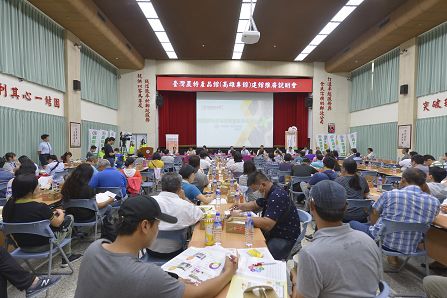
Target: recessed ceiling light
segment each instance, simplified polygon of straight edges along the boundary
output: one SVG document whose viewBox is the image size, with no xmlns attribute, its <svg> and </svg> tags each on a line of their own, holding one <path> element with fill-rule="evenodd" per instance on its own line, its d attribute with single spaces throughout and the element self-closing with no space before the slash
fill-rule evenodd
<svg viewBox="0 0 447 298">
<path fill-rule="evenodd" d="M 149 24 L 156 35 L 167 55 L 171 59 L 177 59 L 177 56 L 173 47 L 165 30 L 151 1 L 145 0 L 136 0 L 136 1 L 143 13 L 147 19 Z"/>
<path fill-rule="evenodd" d="M 312 40 L 306 47 L 295 59 L 295 61 L 303 61 L 307 56 L 310 53 L 330 34 L 357 8 L 360 4 L 364 2 L 364 0 L 349 0 L 335 15 L 323 28 Z"/>
</svg>

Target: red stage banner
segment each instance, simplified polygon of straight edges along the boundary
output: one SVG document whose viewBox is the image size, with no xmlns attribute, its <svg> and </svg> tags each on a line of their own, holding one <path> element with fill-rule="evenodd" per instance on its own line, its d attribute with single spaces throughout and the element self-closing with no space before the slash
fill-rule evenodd
<svg viewBox="0 0 447 298">
<path fill-rule="evenodd" d="M 284 92 L 313 92 L 312 78 L 298 78 L 294 79 L 274 78 L 239 78 L 217 77 L 179 77 L 157 76 L 157 90 L 162 91 L 188 91 L 195 92 L 206 91 L 241 92 L 271 92 L 275 93 Z"/>
</svg>

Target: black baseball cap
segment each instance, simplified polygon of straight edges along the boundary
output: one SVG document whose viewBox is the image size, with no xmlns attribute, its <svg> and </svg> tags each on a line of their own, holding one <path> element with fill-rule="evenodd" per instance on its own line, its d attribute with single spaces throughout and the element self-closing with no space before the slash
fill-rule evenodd
<svg viewBox="0 0 447 298">
<path fill-rule="evenodd" d="M 123 202 L 118 212 L 119 216 L 129 221 L 134 222 L 139 222 L 143 220 L 160 220 L 171 224 L 177 223 L 177 218 L 161 212 L 160 206 L 156 200 L 152 197 L 143 195 L 133 197 L 129 198 Z"/>
</svg>

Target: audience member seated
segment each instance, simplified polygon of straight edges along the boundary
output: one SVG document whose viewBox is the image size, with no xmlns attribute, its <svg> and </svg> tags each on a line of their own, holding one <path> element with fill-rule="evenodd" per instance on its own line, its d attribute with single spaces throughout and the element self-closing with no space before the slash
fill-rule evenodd
<svg viewBox="0 0 447 298">
<path fill-rule="evenodd" d="M 284 171 L 291 172 L 292 166 L 293 168 L 292 159 L 292 155 L 290 153 L 286 153 L 284 156 L 284 160 L 283 162 L 279 164 L 279 169 L 280 171 Z"/>
<path fill-rule="evenodd" d="M 223 271 L 218 277 L 202 282 L 198 285 L 172 277 L 155 264 L 141 262 L 138 258 L 139 250 L 151 246 L 157 238 L 158 228 L 160 221 L 175 224 L 177 219 L 161 212 L 160 208 L 156 200 L 151 197 L 140 196 L 125 201 L 119 211 L 120 220 L 117 231 L 118 236 L 113 243 L 103 239 L 95 241 L 86 251 L 84 260 L 80 267 L 75 298 L 105 298 L 116 297 L 137 298 L 141 297 L 166 298 L 190 298 L 215 297 L 230 282 L 238 267 L 237 258 L 231 257 L 226 259 Z"/>
<path fill-rule="evenodd" d="M 73 219 L 73 215 L 65 215 L 63 209 L 56 209 L 52 211 L 49 206 L 44 203 L 36 202 L 34 196 L 35 191 L 38 189 L 38 181 L 34 174 L 29 174 L 16 176 L 12 183 L 12 197 L 5 205 L 2 213 L 4 222 L 9 223 L 25 223 L 46 220 L 50 220 L 50 224 L 59 244 L 66 238 L 71 238 Z M 13 236 L 15 241 L 20 248 L 25 251 L 34 253 L 47 251 L 50 247 L 48 238 L 43 236 L 28 234 L 14 234 Z M 71 262 L 78 260 L 83 255 L 71 253 L 71 242 L 62 248 Z M 67 267 L 68 263 L 62 257 L 62 263 L 61 267 Z"/>
<path fill-rule="evenodd" d="M 164 163 L 161 159 L 161 157 L 160 153 L 156 152 L 153 155 L 151 160 L 149 161 L 148 162 L 148 168 L 152 169 L 159 168 L 157 169 L 161 169 L 164 167 Z"/>
<path fill-rule="evenodd" d="M 190 165 L 194 168 L 195 172 L 195 178 L 192 184 L 196 186 L 202 193 L 204 191 L 203 190 L 209 183 L 208 177 L 203 171 L 200 167 L 200 157 L 196 155 L 193 155 L 189 157 L 189 165 Z"/>
<path fill-rule="evenodd" d="M 321 170 L 324 166 L 323 161 L 324 156 L 322 154 L 318 154 L 316 155 L 317 161 L 312 162 L 311 165 L 313 167 L 319 170 L 320 168 Z"/>
<path fill-rule="evenodd" d="M 447 277 L 443 276 L 439 276 L 431 275 L 432 276 L 428 276 L 424 277 L 423 282 L 423 288 L 427 296 L 427 298 L 445 298 L 445 296 L 447 292 Z"/>
<path fill-rule="evenodd" d="M 292 147 L 290 147 L 286 150 L 286 154 L 290 154 L 291 156 L 295 155 L 296 152 L 295 151 Z"/>
<path fill-rule="evenodd" d="M 4 157 L 0 157 L 0 185 L 4 185 L 7 186 L 8 182 L 12 179 L 14 178 L 14 174 L 11 171 L 4 167 L 6 160 Z M 5 189 L 0 189 L 0 198 L 5 198 L 6 196 L 7 188 L 3 188 Z"/>
<path fill-rule="evenodd" d="M 352 158 L 356 157 L 356 153 L 358 153 L 357 149 L 355 148 L 351 148 L 350 151 L 350 155 L 347 156 L 346 159 L 350 159 L 348 158 L 354 159 Z"/>
<path fill-rule="evenodd" d="M 86 163 L 90 164 L 93 170 L 93 174 L 94 176 L 97 172 L 98 173 L 97 165 L 98 161 L 98 157 L 94 155 L 87 158 Z"/>
<path fill-rule="evenodd" d="M 203 170 L 208 170 L 211 165 L 211 161 L 208 156 L 208 154 L 204 151 L 203 150 L 200 154 L 200 168 Z"/>
<path fill-rule="evenodd" d="M 365 156 L 365 160 L 370 161 L 375 160 L 376 158 L 374 151 L 373 153 L 373 148 L 369 147 L 368 149 L 367 147 L 367 155 Z"/>
<path fill-rule="evenodd" d="M 283 160 L 283 152 L 278 148 L 277 148 L 274 153 L 274 157 L 273 161 L 277 163 L 281 163 Z"/>
<path fill-rule="evenodd" d="M 25 155 L 23 155 L 19 157 L 18 160 L 20 164 L 19 169 L 20 167 L 26 158 L 28 160 L 35 165 L 35 175 L 38 176 L 39 176 L 40 172 L 39 166 L 34 162 L 27 156 Z"/>
<path fill-rule="evenodd" d="M 426 174 L 417 168 L 409 168 L 402 175 L 401 185 L 399 190 L 388 191 L 383 193 L 373 206 L 373 212 L 377 214 L 378 218 L 377 222 L 373 225 L 366 224 L 355 221 L 350 222 L 351 227 L 364 232 L 368 234 L 371 238 L 376 239 L 382 225 L 382 221 L 385 219 L 398 222 L 413 223 L 432 223 L 435 217 L 439 213 L 440 205 L 439 200 L 425 192 L 421 188 L 426 189 Z M 422 234 L 418 232 L 396 232 L 391 235 L 387 235 L 384 239 L 383 245 L 385 249 L 397 251 L 406 254 L 416 251 L 419 243 L 422 239 Z M 389 258 L 391 265 L 397 265 L 393 258 Z"/>
<path fill-rule="evenodd" d="M 261 193 L 258 191 L 253 191 L 250 187 L 249 189 L 247 184 L 248 177 L 249 175 L 255 172 L 256 172 L 256 167 L 253 161 L 249 160 L 244 163 L 244 167 L 243 174 L 239 177 L 238 182 L 239 185 L 248 188 L 246 192 L 245 193 L 246 197 L 246 201 L 251 201 L 256 200 L 263 197 Z"/>
<path fill-rule="evenodd" d="M 241 150 L 241 155 L 243 156 L 250 155 L 250 153 L 248 149 L 247 150 L 245 146 L 243 146 Z"/>
<path fill-rule="evenodd" d="M 24 175 L 28 174 L 37 176 L 36 173 L 35 166 L 36 166 L 34 162 L 32 162 L 29 158 L 25 157 L 21 157 L 19 158 L 21 163 L 19 168 L 15 173 L 15 177 L 19 176 L 20 175 Z M 8 181 L 6 191 L 5 197 L 8 199 L 12 196 L 12 183 L 14 179 L 15 178 L 13 178 Z M 51 178 L 50 180 L 50 184 L 52 182 Z"/>
<path fill-rule="evenodd" d="M 96 193 L 94 189 L 89 186 L 89 182 L 92 177 L 94 172 L 91 166 L 86 163 L 81 164 L 69 175 L 62 188 L 61 193 L 63 201 L 67 202 L 71 200 L 82 199 L 87 199 L 96 200 L 95 195 Z M 88 222 L 95 219 L 95 212 L 91 210 L 83 208 L 70 208 L 65 211 L 73 216 L 76 222 Z M 106 208 L 114 202 L 114 198 L 109 198 L 109 200 L 97 204 L 101 214 L 103 215 L 111 208 Z"/>
<path fill-rule="evenodd" d="M 299 165 L 294 165 L 292 168 L 292 176 L 301 177 L 308 177 L 313 175 L 314 174 L 318 173 L 318 172 L 314 167 L 310 166 L 310 161 L 309 159 L 305 157 Z"/>
<path fill-rule="evenodd" d="M 7 152 L 4 157 L 5 161 L 4 165 L 1 167 L 0 168 L 2 168 L 12 173 L 13 173 L 19 168 L 20 164 L 17 160 L 16 158 L 16 154 L 12 152 Z"/>
<path fill-rule="evenodd" d="M 447 168 L 447 152 L 443 155 L 445 156 L 440 156 L 439 160 L 436 160 L 431 163 L 431 166 L 435 166 L 445 168 Z"/>
<path fill-rule="evenodd" d="M 70 152 L 65 152 L 61 157 L 61 161 L 64 163 L 71 163 L 72 153 Z"/>
<path fill-rule="evenodd" d="M 288 257 L 293 247 L 300 232 L 300 221 L 296 207 L 285 190 L 279 186 L 274 184 L 261 172 L 257 171 L 248 177 L 248 186 L 254 191 L 258 191 L 264 196 L 258 200 L 236 205 L 237 211 L 233 211 L 233 215 L 240 215 L 240 212 L 252 211 L 253 212 L 258 212 L 262 210 L 262 217 L 253 217 L 254 226 L 261 229 L 266 237 L 267 246 L 273 257 L 277 260 L 283 260 Z"/>
<path fill-rule="evenodd" d="M 135 159 L 132 157 L 128 157 L 125 162 L 124 164 L 124 168 L 119 170 L 123 173 L 127 180 L 127 193 L 132 194 L 136 194 L 140 193 L 141 189 L 142 179 L 141 172 L 135 169 Z"/>
<path fill-rule="evenodd" d="M 159 195 L 153 197 L 158 203 L 162 213 L 169 214 L 177 218 L 177 222 L 173 224 L 173 223 L 160 222 L 159 227 L 159 231 L 172 231 L 181 230 L 193 225 L 202 219 L 203 213 L 199 207 L 191 203 L 185 198 L 185 194 L 182 189 L 182 177 L 176 173 L 167 173 L 163 175 L 161 182 L 162 190 Z M 167 239 L 157 239 L 152 245 L 148 251 L 149 254 L 155 257 L 169 259 L 174 257 L 183 250 L 183 246 L 175 241 Z"/>
<path fill-rule="evenodd" d="M 194 203 L 199 203 L 199 201 L 205 204 L 208 204 L 211 200 L 211 199 L 204 196 L 196 186 L 192 184 L 194 182 L 195 178 L 195 170 L 192 166 L 188 164 L 189 165 L 185 165 L 180 169 L 179 173 L 182 177 L 182 188 L 188 200 Z"/>
<path fill-rule="evenodd" d="M 234 173 L 242 173 L 243 171 L 243 167 L 244 163 L 243 158 L 241 153 L 236 151 L 234 154 L 234 163 L 231 164 L 227 166 L 228 170 L 229 170 Z"/>
<path fill-rule="evenodd" d="M 64 172 L 65 166 L 64 168 L 64 163 L 59 161 L 55 155 L 49 155 L 47 158 L 47 164 L 45 167 L 45 171 L 48 175 L 53 176 L 53 181 L 57 183 L 63 183 L 64 179 L 63 175 L 61 174 Z"/>
<path fill-rule="evenodd" d="M 350 159 L 345 159 L 343 163 L 341 174 L 341 176 L 336 178 L 335 181 L 344 187 L 347 195 L 347 199 L 354 199 L 358 200 L 362 199 L 366 199 L 369 193 L 369 187 L 367 182 L 365 178 L 357 174 L 357 164 L 354 160 Z M 363 208 L 351 207 L 350 208 L 348 203 L 348 208 L 344 214 L 343 221 L 348 222 L 354 220 L 361 222 L 367 222 L 368 215 Z"/>
<path fill-rule="evenodd" d="M 312 149 L 309 149 L 307 154 L 304 156 L 307 158 L 312 162 L 316 155 L 314 154 L 313 153 Z"/>
<path fill-rule="evenodd" d="M 188 156 L 192 155 L 196 155 L 196 150 L 195 150 L 191 147 L 189 147 L 188 152 L 187 150 L 186 155 L 190 155 Z"/>
<path fill-rule="evenodd" d="M 16 288 L 21 291 L 26 290 L 26 297 L 34 296 L 48 289 L 59 281 L 61 277 L 60 276 L 40 277 L 34 275 L 23 269 L 20 265 L 9 253 L 4 247 L 0 247 L 0 297 L 7 298 L 8 281 Z"/>
<path fill-rule="evenodd" d="M 421 155 L 417 154 L 413 156 L 412 155 L 411 161 L 412 167 L 415 168 L 422 170 L 427 176 L 429 173 L 429 167 L 425 165 L 424 164 L 424 157 Z"/>
<path fill-rule="evenodd" d="M 306 154 L 305 151 L 300 151 L 298 155 L 294 158 L 294 163 L 301 163 L 305 157 Z"/>
<path fill-rule="evenodd" d="M 138 167 L 143 167 L 146 160 L 143 153 L 139 152 L 137 153 L 137 157 L 135 161 L 135 166 Z"/>
<path fill-rule="evenodd" d="M 90 157 L 97 156 L 96 152 L 97 148 L 97 146 L 93 145 L 92 145 L 86 155 L 86 159 L 89 159 Z"/>
<path fill-rule="evenodd" d="M 358 152 L 356 153 L 354 158 L 352 158 L 353 160 L 359 163 L 363 161 L 363 160 L 360 153 Z"/>
<path fill-rule="evenodd" d="M 91 177 L 89 184 L 90 187 L 95 189 L 99 187 L 121 187 L 121 193 L 123 197 L 126 195 L 126 185 L 127 181 L 125 176 L 120 171 L 115 168 L 112 168 L 108 160 L 104 159 L 98 160 L 98 168 L 99 172 Z"/>
<path fill-rule="evenodd" d="M 412 167 L 412 159 L 411 159 L 413 156 L 418 154 L 417 152 L 413 151 L 412 150 L 409 154 L 409 158 L 405 158 L 404 160 L 402 156 L 402 158 L 400 162 L 399 161 L 399 166 L 401 166 L 401 170 L 402 172 L 406 170 L 407 169 Z M 403 149 L 402 152 L 404 152 L 404 150 L 409 150 L 407 149 Z M 408 155 L 406 154 L 403 156 L 405 157 Z"/>
<path fill-rule="evenodd" d="M 261 145 L 256 154 L 257 156 L 262 155 L 264 154 L 265 150 L 264 146 L 262 145 Z"/>
<path fill-rule="evenodd" d="M 114 150 L 115 156 L 115 164 L 118 169 L 121 169 L 124 163 L 124 155 L 121 153 L 119 148 L 115 148 Z"/>
<path fill-rule="evenodd" d="M 174 156 L 171 155 L 169 150 L 167 149 L 164 150 L 164 154 L 161 158 L 162 161 L 166 164 L 166 163 L 173 164 L 174 162 Z"/>
<path fill-rule="evenodd" d="M 411 152 L 409 155 L 409 149 L 407 148 L 403 148 L 401 152 L 402 152 L 402 156 L 400 160 L 402 161 L 407 159 L 411 159 L 411 155 L 412 157 Z"/>
<path fill-rule="evenodd" d="M 314 156 L 313 160 L 310 161 L 314 162 L 318 160 L 317 156 L 320 155 L 322 155 L 322 152 L 321 151 L 317 149 L 315 152 L 315 156 Z"/>
<path fill-rule="evenodd" d="M 379 283 L 382 264 L 381 254 L 375 242 L 360 232 L 354 230 L 347 224 L 342 223 L 346 206 L 346 191 L 342 186 L 332 181 L 323 181 L 312 188 L 311 193 L 310 209 L 318 229 L 315 233 L 312 241 L 298 252 L 297 272 L 291 271 L 293 288 L 292 297 L 349 297 L 353 298 L 362 297 L 376 297 Z"/>
<path fill-rule="evenodd" d="M 275 157 L 275 153 L 273 152 L 272 152 L 268 153 L 268 155 L 267 164 L 276 163 Z"/>
<path fill-rule="evenodd" d="M 446 178 L 447 174 L 446 169 L 437 167 L 430 167 L 429 170 L 428 182 L 427 184 L 430 190 L 431 195 L 439 199 L 442 204 L 443 200 L 447 198 L 447 185 L 440 183 Z"/>
<path fill-rule="evenodd" d="M 431 167 L 432 165 L 436 160 L 432 155 L 425 155 L 423 156 L 424 160 L 424 165 L 428 167 Z"/>
<path fill-rule="evenodd" d="M 322 171 L 315 174 L 310 178 L 309 182 L 302 182 L 301 181 L 300 186 L 305 196 L 306 200 L 306 209 L 308 210 L 309 206 L 308 204 L 309 194 L 310 188 L 315 185 L 319 182 L 325 180 L 334 180 L 336 179 L 338 175 L 337 174 L 334 170 L 335 164 L 337 161 L 331 157 L 325 157 L 323 160 L 324 167 L 323 167 Z"/>
</svg>

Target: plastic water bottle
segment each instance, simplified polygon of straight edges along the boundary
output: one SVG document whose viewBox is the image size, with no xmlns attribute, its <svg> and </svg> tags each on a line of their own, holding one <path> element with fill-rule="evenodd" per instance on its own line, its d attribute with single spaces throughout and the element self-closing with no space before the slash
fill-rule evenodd
<svg viewBox="0 0 447 298">
<path fill-rule="evenodd" d="M 249 211 L 246 218 L 245 227 L 245 245 L 248 247 L 252 247 L 253 243 L 254 231 L 254 225 L 252 217 L 250 212 Z"/>
<path fill-rule="evenodd" d="M 213 189 L 216 190 L 217 190 L 217 181 L 215 178 L 213 181 Z"/>
<path fill-rule="evenodd" d="M 380 166 L 381 164 L 381 168 L 384 168 L 384 162 L 381 162 Z"/>
<path fill-rule="evenodd" d="M 220 245 L 221 245 L 222 226 L 221 218 L 220 216 L 220 212 L 216 212 L 216 215 L 214 220 L 213 231 L 213 235 L 215 244 Z"/>
<path fill-rule="evenodd" d="M 380 176 L 378 176 L 377 181 L 377 187 L 378 191 L 382 191 L 382 177 Z"/>
<path fill-rule="evenodd" d="M 216 205 L 216 210 L 220 210 L 221 204 L 221 193 L 219 188 L 217 189 L 216 190 L 216 199 L 215 197 Z"/>
<path fill-rule="evenodd" d="M 392 168 L 392 172 L 394 176 L 395 175 L 397 174 L 397 169 L 395 163 Z"/>
</svg>

